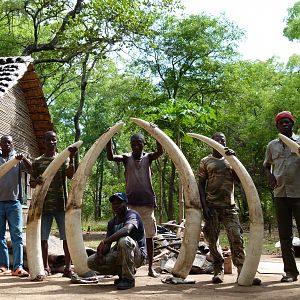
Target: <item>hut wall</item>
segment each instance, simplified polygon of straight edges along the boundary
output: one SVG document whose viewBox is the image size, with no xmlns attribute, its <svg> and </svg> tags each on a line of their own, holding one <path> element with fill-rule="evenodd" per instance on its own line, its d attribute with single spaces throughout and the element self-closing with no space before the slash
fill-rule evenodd
<svg viewBox="0 0 300 300">
<path fill-rule="evenodd" d="M 31 158 L 39 157 L 39 150 L 34 131 L 27 104 L 25 98 L 24 94 L 19 83 L 17 83 L 8 90 L 5 94 L 0 97 L 0 132 L 1 136 L 5 134 L 11 135 L 13 139 L 14 146 L 17 152 L 21 152 L 27 155 Z"/>
</svg>

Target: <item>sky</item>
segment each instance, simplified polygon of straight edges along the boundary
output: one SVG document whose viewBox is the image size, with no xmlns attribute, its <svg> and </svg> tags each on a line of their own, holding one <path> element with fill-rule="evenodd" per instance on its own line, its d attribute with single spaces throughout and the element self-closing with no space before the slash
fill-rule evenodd
<svg viewBox="0 0 300 300">
<path fill-rule="evenodd" d="M 242 55 L 242 59 L 251 60 L 266 60 L 274 56 L 278 57 L 279 61 L 287 62 L 289 57 L 293 54 L 300 54 L 300 42 L 290 42 L 287 38 L 283 36 L 283 29 L 285 25 L 284 19 L 287 15 L 287 9 L 293 6 L 298 0 L 210 0 L 181 0 L 186 7 L 185 12 L 188 14 L 197 14 L 203 12 L 210 15 L 217 16 L 224 12 L 227 19 L 236 23 L 238 26 L 246 31 L 245 37 L 244 41 L 240 43 L 239 51 Z"/>
</svg>

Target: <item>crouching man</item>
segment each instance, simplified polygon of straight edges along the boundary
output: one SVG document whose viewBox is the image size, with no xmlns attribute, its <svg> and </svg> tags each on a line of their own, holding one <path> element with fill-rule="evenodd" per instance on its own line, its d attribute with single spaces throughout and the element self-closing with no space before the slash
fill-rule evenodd
<svg viewBox="0 0 300 300">
<path fill-rule="evenodd" d="M 144 228 L 140 215 L 136 211 L 127 208 L 127 197 L 125 193 L 116 193 L 109 198 L 115 216 L 108 222 L 106 238 L 100 242 L 96 253 L 88 258 L 88 267 L 102 275 L 118 275 L 119 279 L 115 279 L 114 283 L 119 290 L 129 289 L 135 286 L 135 269 L 142 265 L 146 256 Z"/>
</svg>

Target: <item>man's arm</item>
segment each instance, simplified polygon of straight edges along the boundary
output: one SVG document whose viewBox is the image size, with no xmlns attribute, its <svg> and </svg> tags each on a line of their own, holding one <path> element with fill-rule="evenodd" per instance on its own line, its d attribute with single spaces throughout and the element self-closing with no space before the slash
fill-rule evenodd
<svg viewBox="0 0 300 300">
<path fill-rule="evenodd" d="M 117 241 L 122 237 L 128 236 L 133 229 L 134 229 L 134 225 L 132 224 L 125 224 L 123 228 L 119 229 L 118 231 L 111 235 L 106 237 L 104 240 L 102 240 L 97 248 L 97 253 L 99 256 L 104 255 L 108 252 L 112 243 Z"/>
<path fill-rule="evenodd" d="M 151 162 L 156 159 L 160 157 L 163 153 L 163 149 L 161 145 L 157 140 L 156 142 L 157 148 L 155 152 L 149 153 L 149 158 L 150 162 Z"/>
<path fill-rule="evenodd" d="M 265 172 L 266 175 L 269 183 L 270 185 L 273 189 L 277 187 L 277 181 L 274 175 L 271 170 L 272 170 L 272 165 L 269 163 L 265 161 L 263 165 Z"/>
<path fill-rule="evenodd" d="M 107 144 L 106 146 L 107 158 L 110 161 L 122 162 L 124 161 L 124 157 L 121 155 L 114 155 L 113 152 L 112 148 L 112 144 L 111 139 Z"/>
<path fill-rule="evenodd" d="M 18 154 L 14 157 L 17 159 L 23 162 L 25 168 L 28 173 L 30 173 L 32 170 L 32 165 L 30 161 L 22 154 Z"/>
<path fill-rule="evenodd" d="M 205 194 L 206 186 L 206 182 L 207 182 L 206 178 L 200 177 L 199 178 L 198 187 L 200 196 L 200 200 L 202 207 L 203 211 L 203 215 L 206 220 L 208 220 L 212 215 L 210 210 L 207 204 L 206 197 L 206 192 Z"/>
<path fill-rule="evenodd" d="M 66 170 L 66 175 L 68 179 L 72 179 L 75 172 L 74 159 L 74 157 L 78 149 L 76 148 L 78 147 L 69 147 L 68 149 L 70 152 L 68 168 Z"/>
</svg>

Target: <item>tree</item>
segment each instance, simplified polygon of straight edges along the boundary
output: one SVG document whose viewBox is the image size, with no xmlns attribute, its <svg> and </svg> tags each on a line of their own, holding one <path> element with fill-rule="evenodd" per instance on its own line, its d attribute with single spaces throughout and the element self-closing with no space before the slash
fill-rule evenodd
<svg viewBox="0 0 300 300">
<path fill-rule="evenodd" d="M 283 31 L 284 34 L 289 40 L 294 41 L 300 40 L 300 1 L 299 1 L 295 3 L 294 6 L 288 9 L 288 15 L 286 18 L 286 26 Z"/>
</svg>

